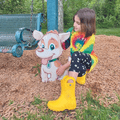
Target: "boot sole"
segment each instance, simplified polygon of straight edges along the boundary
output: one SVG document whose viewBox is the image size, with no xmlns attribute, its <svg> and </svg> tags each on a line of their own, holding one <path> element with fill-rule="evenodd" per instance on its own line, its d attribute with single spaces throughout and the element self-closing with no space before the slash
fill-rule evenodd
<svg viewBox="0 0 120 120">
<path fill-rule="evenodd" d="M 47 105 L 50 110 L 58 112 L 66 110 L 74 110 L 76 108 L 76 104 L 75 107 L 70 107 L 72 108 L 68 107 L 70 108 L 59 109 L 55 108 L 56 109 L 52 109 L 51 110 L 52 106 L 49 106 L 47 103 Z"/>
</svg>

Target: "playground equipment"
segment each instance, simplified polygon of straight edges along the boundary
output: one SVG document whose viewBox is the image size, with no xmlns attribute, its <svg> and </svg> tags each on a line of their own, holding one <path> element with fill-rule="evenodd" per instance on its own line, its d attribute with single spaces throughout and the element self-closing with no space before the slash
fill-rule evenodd
<svg viewBox="0 0 120 120">
<path fill-rule="evenodd" d="M 29 23 L 31 15 L 30 14 L 10 15 L 0 15 L 0 23 L 3 23 L 1 24 L 0 25 L 0 52 L 11 53 L 16 57 L 21 57 L 23 53 L 24 50 L 28 50 L 35 49 L 37 46 L 37 42 L 39 41 L 34 40 L 32 36 L 32 30 L 36 29 L 39 31 L 41 30 L 41 24 L 43 21 L 44 20 L 42 12 L 38 14 L 34 14 L 32 17 L 32 23 L 31 30 L 27 28 L 30 28 L 30 23 Z"/>
<path fill-rule="evenodd" d="M 56 30 L 60 33 L 64 32 L 63 31 L 63 9 L 62 0 L 47 0 L 47 31 L 54 30 Z"/>
<path fill-rule="evenodd" d="M 36 48 L 37 46 L 38 41 L 35 40 L 32 36 L 32 30 L 36 30 L 41 31 L 41 24 L 44 20 L 44 16 L 43 13 L 36 14 L 32 14 L 33 13 L 33 8 L 34 7 L 31 7 L 31 15 L 27 14 L 5 15 L 0 15 L 0 53 L 11 53 L 16 57 L 21 57 L 23 53 L 24 50 L 31 50 Z M 58 30 L 58 0 L 47 0 L 47 31 L 54 30 Z M 33 6 L 33 0 L 32 1 L 32 5 Z M 32 20 L 31 17 L 31 16 L 32 15 L 32 16 Z"/>
</svg>

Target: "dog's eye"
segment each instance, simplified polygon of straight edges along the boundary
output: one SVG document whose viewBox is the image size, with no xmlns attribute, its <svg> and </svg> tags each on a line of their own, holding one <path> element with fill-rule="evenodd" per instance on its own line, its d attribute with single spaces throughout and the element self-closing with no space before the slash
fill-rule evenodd
<svg viewBox="0 0 120 120">
<path fill-rule="evenodd" d="M 44 44 L 42 44 L 42 48 L 45 48 Z"/>
<path fill-rule="evenodd" d="M 50 50 L 54 50 L 55 49 L 55 45 L 53 44 L 54 43 L 50 44 Z"/>
</svg>

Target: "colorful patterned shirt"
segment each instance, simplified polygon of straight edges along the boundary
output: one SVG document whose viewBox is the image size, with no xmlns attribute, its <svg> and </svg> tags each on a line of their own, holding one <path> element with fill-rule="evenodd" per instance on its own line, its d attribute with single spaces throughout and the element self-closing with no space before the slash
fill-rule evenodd
<svg viewBox="0 0 120 120">
<path fill-rule="evenodd" d="M 73 31 L 73 27 L 67 30 L 69 31 L 66 32 L 71 32 L 69 39 L 66 40 L 62 45 L 63 49 L 66 50 L 70 45 L 70 51 L 71 55 L 76 51 L 78 51 L 89 54 L 91 56 L 92 60 L 92 65 L 90 71 L 94 68 L 98 61 L 98 58 L 95 54 L 93 50 L 93 48 L 95 41 L 95 36 L 96 35 L 92 34 L 93 35 L 86 38 L 85 37 L 85 33 L 77 32 Z"/>
</svg>

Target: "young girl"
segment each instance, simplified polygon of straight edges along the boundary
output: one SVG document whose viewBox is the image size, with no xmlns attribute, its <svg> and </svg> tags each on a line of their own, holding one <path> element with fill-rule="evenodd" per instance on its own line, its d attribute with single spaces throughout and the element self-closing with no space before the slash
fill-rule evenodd
<svg viewBox="0 0 120 120">
<path fill-rule="evenodd" d="M 95 66 L 98 61 L 98 59 L 93 50 L 93 48 L 95 40 L 95 32 L 96 26 L 95 15 L 95 11 L 91 9 L 87 8 L 84 8 L 77 11 L 73 18 L 74 23 L 72 28 L 68 29 L 69 30 L 66 32 L 71 32 L 70 38 L 67 40 L 62 44 L 63 48 L 63 49 L 67 49 L 70 46 L 71 59 L 67 63 L 62 66 L 59 67 L 56 73 L 59 75 L 62 75 L 67 68 L 69 67 L 69 71 L 68 76 L 65 76 L 61 81 L 61 94 L 59 98 L 57 100 L 51 101 L 48 102 L 48 108 L 54 111 L 62 111 L 66 109 L 71 110 L 75 109 L 76 107 L 75 87 L 75 81 L 76 81 L 80 84 L 85 84 L 85 80 L 86 74 L 92 70 Z"/>
</svg>

